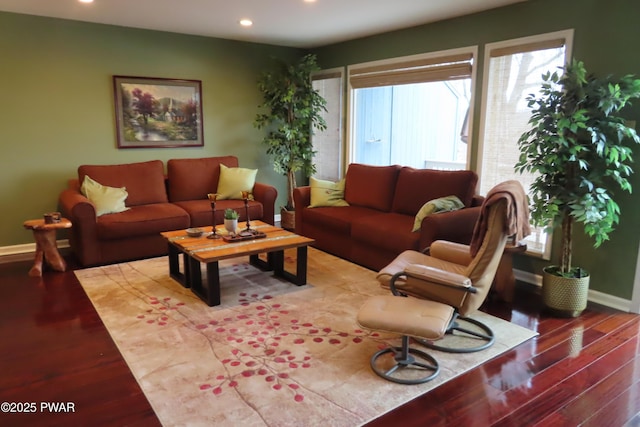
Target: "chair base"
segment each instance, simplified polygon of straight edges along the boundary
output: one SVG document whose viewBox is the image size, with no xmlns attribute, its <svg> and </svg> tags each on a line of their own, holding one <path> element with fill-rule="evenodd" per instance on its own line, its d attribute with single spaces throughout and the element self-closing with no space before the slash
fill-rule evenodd
<svg viewBox="0 0 640 427">
<path fill-rule="evenodd" d="M 470 353 L 483 350 L 493 345 L 495 338 L 494 332 L 485 324 L 477 320 L 467 317 L 459 316 L 453 319 L 446 332 L 444 337 L 436 341 L 432 341 L 423 339 L 416 338 L 416 341 L 428 348 L 440 351 L 452 353 Z M 462 340 L 470 345 L 459 345 Z"/>
<path fill-rule="evenodd" d="M 372 356 L 370 361 L 372 369 L 376 374 L 385 379 L 394 382 L 402 384 L 419 384 L 427 382 L 431 380 L 437 376 L 440 368 L 438 362 L 430 355 L 420 350 L 408 346 L 409 336 L 402 336 L 402 347 L 391 347 L 379 351 Z M 393 354 L 393 364 L 383 362 L 383 356 Z"/>
</svg>

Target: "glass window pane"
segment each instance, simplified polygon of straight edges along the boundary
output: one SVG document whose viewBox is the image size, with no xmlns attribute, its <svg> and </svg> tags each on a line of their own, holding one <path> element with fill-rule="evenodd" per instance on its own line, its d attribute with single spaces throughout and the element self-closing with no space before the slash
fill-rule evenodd
<svg viewBox="0 0 640 427">
<path fill-rule="evenodd" d="M 417 168 L 466 169 L 467 157 L 465 119 L 469 107 L 471 78 L 456 80 L 354 89 L 354 121 L 352 130 L 355 162 L 376 165 L 398 164 Z"/>
</svg>

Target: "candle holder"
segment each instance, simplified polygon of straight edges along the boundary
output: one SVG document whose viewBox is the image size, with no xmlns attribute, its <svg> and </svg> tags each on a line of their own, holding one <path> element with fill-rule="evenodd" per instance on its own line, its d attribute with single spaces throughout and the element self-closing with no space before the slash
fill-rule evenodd
<svg viewBox="0 0 640 427">
<path fill-rule="evenodd" d="M 251 229 L 249 213 L 248 208 L 248 202 L 249 194 L 251 194 L 247 191 L 242 191 L 242 197 L 244 200 L 245 211 L 246 217 L 246 226 L 245 231 L 249 231 L 248 232 L 252 231 Z"/>
<path fill-rule="evenodd" d="M 212 214 L 212 233 L 206 238 L 213 239 L 217 239 L 221 238 L 221 236 L 217 234 L 216 227 L 216 221 L 215 217 L 216 203 L 217 197 L 220 195 L 217 193 L 210 193 L 207 195 L 211 204 Z"/>
</svg>

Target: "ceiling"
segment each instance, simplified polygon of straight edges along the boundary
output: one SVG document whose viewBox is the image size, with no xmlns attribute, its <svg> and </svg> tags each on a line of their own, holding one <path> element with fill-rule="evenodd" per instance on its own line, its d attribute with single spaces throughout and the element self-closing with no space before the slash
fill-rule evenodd
<svg viewBox="0 0 640 427">
<path fill-rule="evenodd" d="M 75 0 L 0 0 L 0 11 L 19 13 L 122 26 L 294 47 L 310 48 L 442 20 L 525 1 L 521 0 L 317 0 L 313 1 L 303 0 L 96 0 L 88 5 Z M 253 21 L 253 26 L 246 28 L 239 26 L 239 19 L 248 18 Z"/>
</svg>

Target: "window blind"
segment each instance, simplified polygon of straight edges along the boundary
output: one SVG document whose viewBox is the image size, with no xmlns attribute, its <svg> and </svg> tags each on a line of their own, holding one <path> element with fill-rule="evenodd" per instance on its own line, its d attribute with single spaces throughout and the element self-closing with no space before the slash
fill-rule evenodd
<svg viewBox="0 0 640 427">
<path fill-rule="evenodd" d="M 418 59 L 361 67 L 349 70 L 349 81 L 353 88 L 361 88 L 387 86 L 427 82 L 453 80 L 471 78 L 473 54 L 469 53 L 459 54 L 439 57 Z"/>
<path fill-rule="evenodd" d="M 492 49 L 490 52 L 490 57 L 495 58 L 503 56 L 532 52 L 543 50 L 564 48 L 566 43 L 564 37 L 559 39 L 555 39 L 516 45 Z"/>
</svg>

